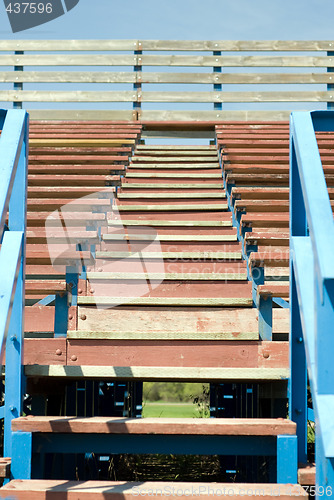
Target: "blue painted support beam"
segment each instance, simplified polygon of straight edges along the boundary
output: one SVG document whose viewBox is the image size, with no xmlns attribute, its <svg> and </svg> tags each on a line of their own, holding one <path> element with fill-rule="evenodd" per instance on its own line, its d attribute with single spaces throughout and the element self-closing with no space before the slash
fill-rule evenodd
<svg viewBox="0 0 334 500">
<path fill-rule="evenodd" d="M 25 432 L 13 432 L 13 438 L 12 436 L 13 445 L 13 449 L 11 467 L 11 475 L 12 479 L 19 479 L 24 480 L 31 479 L 32 448 L 32 434 Z"/>
<path fill-rule="evenodd" d="M 316 459 L 316 493 L 315 498 L 318 500 L 326 498 L 332 498 L 334 491 L 334 459 L 332 458 L 324 460 L 325 452 L 322 440 L 318 431 L 316 431 L 316 441 L 315 445 Z"/>
<path fill-rule="evenodd" d="M 67 292 L 62 294 L 57 294 L 55 297 L 55 308 L 54 331 L 54 338 L 61 337 L 67 337 L 68 319 L 68 296 Z"/>
<path fill-rule="evenodd" d="M 302 464 L 307 462 L 307 364 L 309 369 L 310 377 L 312 377 L 311 368 L 314 364 L 314 310 L 313 306 L 314 300 L 314 277 L 310 237 L 292 237 L 290 241 L 290 252 L 291 256 L 290 267 L 290 344 L 290 367 L 291 373 L 289 385 L 289 416 L 297 425 L 298 447 L 298 459 Z M 306 353 L 308 353 L 308 361 L 306 366 Z"/>
<path fill-rule="evenodd" d="M 259 314 L 258 318 L 259 332 L 260 339 L 264 341 L 272 341 L 272 297 L 267 295 L 268 296 L 264 296 L 258 295 L 257 303 Z"/>
<path fill-rule="evenodd" d="M 298 467 L 297 454 L 297 436 L 291 435 L 278 435 L 277 438 L 277 483 L 282 484 L 297 484 L 297 472 Z"/>
<path fill-rule="evenodd" d="M 219 92 L 219 94 L 222 90 L 222 86 L 219 82 L 218 84 L 214 84 L 214 92 Z M 214 74 L 218 74 L 222 72 L 222 67 L 220 66 L 214 66 L 213 69 Z M 220 102 L 214 102 L 214 110 L 222 110 L 222 103 Z M 222 55 L 221 51 L 213 51 L 213 56 L 220 56 Z"/>
<path fill-rule="evenodd" d="M 21 153 L 20 151 L 24 140 L 24 135 L 28 125 L 27 114 L 23 111 L 18 111 L 8 110 L 3 127 L 0 140 L 0 176 L 1 180 L 0 187 L 0 236 L 2 235 L 8 210 L 16 173 Z M 24 149 L 28 154 L 28 146 L 26 145 Z"/>
</svg>

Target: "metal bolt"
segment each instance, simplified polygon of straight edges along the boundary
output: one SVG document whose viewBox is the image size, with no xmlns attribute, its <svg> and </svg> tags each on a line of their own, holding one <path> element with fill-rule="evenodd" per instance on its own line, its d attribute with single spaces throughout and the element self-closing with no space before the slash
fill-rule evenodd
<svg viewBox="0 0 334 500">
<path fill-rule="evenodd" d="M 264 352 L 266 353 L 263 353 L 263 357 L 266 359 L 267 359 L 271 356 L 270 355 L 268 352 Z"/>
<path fill-rule="evenodd" d="M 12 413 L 16 410 L 16 407 L 14 405 L 10 405 L 10 407 L 9 408 Z"/>
<path fill-rule="evenodd" d="M 71 361 L 75 362 L 76 360 L 77 362 L 77 356 L 76 355 L 72 355 L 71 357 Z"/>
<path fill-rule="evenodd" d="M 61 356 L 62 354 L 62 353 L 61 349 L 57 349 L 55 353 L 56 353 L 57 356 Z"/>
<path fill-rule="evenodd" d="M 303 343 L 303 339 L 304 338 L 300 337 L 297 339 L 297 343 L 301 343 L 299 344 Z"/>
<path fill-rule="evenodd" d="M 13 343 L 14 342 L 17 341 L 17 337 L 15 334 L 11 336 L 10 339 Z"/>
<path fill-rule="evenodd" d="M 80 287 L 78 290 L 78 294 L 82 294 L 83 291 Z"/>
<path fill-rule="evenodd" d="M 90 293 L 94 294 L 95 293 L 95 289 L 90 289 Z"/>
<path fill-rule="evenodd" d="M 69 316 L 69 320 L 73 320 L 73 316 L 71 313 Z"/>
<path fill-rule="evenodd" d="M 84 314 L 83 313 L 80 317 L 80 319 L 84 321 L 85 320 L 87 319 L 86 315 Z"/>
</svg>

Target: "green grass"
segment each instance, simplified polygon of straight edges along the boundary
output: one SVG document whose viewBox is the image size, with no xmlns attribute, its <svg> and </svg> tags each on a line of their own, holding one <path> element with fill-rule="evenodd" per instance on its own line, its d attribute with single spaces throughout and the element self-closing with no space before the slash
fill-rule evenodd
<svg viewBox="0 0 334 500">
<path fill-rule="evenodd" d="M 200 417 L 198 409 L 195 404 L 171 403 L 145 403 L 143 407 L 143 418 L 154 417 L 160 417 L 173 418 L 171 417 L 180 418 L 191 418 Z"/>
</svg>

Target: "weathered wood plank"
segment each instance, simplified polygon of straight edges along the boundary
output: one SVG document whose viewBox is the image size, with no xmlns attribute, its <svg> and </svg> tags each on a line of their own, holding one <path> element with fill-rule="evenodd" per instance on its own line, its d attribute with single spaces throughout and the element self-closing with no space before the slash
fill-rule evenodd
<svg viewBox="0 0 334 500">
<path fill-rule="evenodd" d="M 29 110 L 29 114 L 32 120 L 52 120 L 56 121 L 65 120 L 79 120 L 83 122 L 89 120 L 94 120 L 98 119 L 102 121 L 109 120 L 124 120 L 128 121 L 137 120 L 137 112 L 129 110 L 110 110 L 84 109 L 80 110 L 72 109 L 30 109 L 27 107 Z"/>
<path fill-rule="evenodd" d="M 24 327 L 25 332 L 54 332 L 54 307 L 48 306 L 40 306 L 36 305 L 34 306 L 25 308 L 25 312 Z"/>
<path fill-rule="evenodd" d="M 55 138 L 49 139 L 39 138 L 37 139 L 29 139 L 29 144 L 33 147 L 90 147 L 94 146 L 97 147 L 120 146 L 124 144 L 135 144 L 135 139 L 102 139 L 98 138 L 94 139 L 90 138 L 82 139 L 59 139 Z"/>
<path fill-rule="evenodd" d="M 226 234 L 221 235 L 199 234 L 184 235 L 184 234 L 160 234 L 155 238 L 161 242 L 165 241 L 190 242 L 207 242 L 212 241 L 217 242 L 230 241 L 228 242 L 237 241 L 237 235 L 235 234 L 228 235 Z M 121 233 L 123 234 L 112 233 L 114 234 L 103 234 L 101 238 L 105 241 L 124 240 L 137 241 L 135 240 L 146 241 L 152 241 L 152 235 L 148 234 L 127 234 Z"/>
<path fill-rule="evenodd" d="M 163 173 L 148 173 L 150 172 L 144 173 L 137 173 L 129 171 L 127 173 L 127 178 L 145 178 L 149 179 L 154 178 L 167 178 L 174 179 L 178 178 L 199 179 L 203 179 L 203 173 L 189 173 L 186 171 L 183 173 L 173 173 L 169 172 Z M 205 176 L 206 179 L 221 179 L 222 176 L 220 171 L 217 173 L 206 173 Z"/>
<path fill-rule="evenodd" d="M 210 183 L 203 183 L 199 184 L 195 183 L 144 183 L 146 182 L 141 183 L 129 182 L 126 178 L 122 180 L 122 188 L 139 189 L 155 189 L 153 190 L 162 189 L 219 189 L 224 187 L 222 182 Z"/>
<path fill-rule="evenodd" d="M 104 310 L 102 316 L 98 309 L 80 306 L 78 312 L 78 327 L 80 331 L 110 332 L 112 334 L 127 334 L 131 332 L 136 335 L 155 335 L 167 338 L 179 338 L 197 335 L 205 340 L 205 336 L 223 335 L 232 336 L 231 340 L 243 338 L 243 335 L 251 336 L 253 340 L 258 340 L 258 331 L 257 310 L 253 308 L 246 309 L 210 308 L 202 307 L 198 309 L 180 307 L 171 309 L 167 307 L 141 308 L 136 308 L 129 306 L 123 306 Z"/>
<path fill-rule="evenodd" d="M 216 281 L 233 281 L 247 280 L 247 273 L 170 273 L 140 273 L 114 272 L 110 273 L 108 272 L 98 273 L 89 272 L 87 275 L 87 279 L 92 281 L 109 280 L 143 280 L 148 279 L 152 281 L 156 280 L 161 281 Z"/>
<path fill-rule="evenodd" d="M 190 252 L 192 251 L 174 252 L 154 252 L 136 251 L 132 252 L 120 251 L 96 251 L 96 259 L 102 259 L 113 258 L 117 259 L 126 258 L 140 258 L 165 259 L 199 259 L 206 260 L 223 260 L 227 259 L 232 260 L 240 260 L 242 257 L 241 251 L 212 252 L 208 251 Z"/>
<path fill-rule="evenodd" d="M 290 420 L 284 419 L 262 419 L 258 418 L 250 419 L 243 418 L 237 419 L 230 418 L 218 419 L 188 418 L 147 418 L 143 419 L 133 418 L 105 417 L 91 417 L 87 418 L 71 417 L 27 416 L 12 420 L 12 428 L 13 432 L 70 433 L 92 433 L 92 429 L 99 434 L 145 434 L 172 435 L 211 435 L 250 436 L 264 436 L 295 435 L 296 431 L 296 424 Z"/>
<path fill-rule="evenodd" d="M 88 305 L 111 306 L 117 305 L 123 303 L 134 305 L 145 306 L 184 306 L 188 307 L 197 306 L 228 307 L 251 307 L 253 302 L 250 297 L 230 297 L 224 298 L 210 297 L 206 298 L 202 297 L 198 298 L 182 297 L 93 297 L 89 296 L 85 297 L 81 296 L 78 299 L 78 305 Z"/>
<path fill-rule="evenodd" d="M 242 51 L 331 51 L 334 45 L 332 40 L 244 40 L 214 40 L 210 41 L 196 40 L 140 40 L 136 39 L 106 40 L 87 40 L 44 40 L 42 45 L 39 40 L 1 40 L 0 45 L 0 51 L 15 51 L 19 50 L 28 51 L 111 51 L 131 51 L 135 50 L 156 51 L 231 51 L 235 52 Z"/>
<path fill-rule="evenodd" d="M 112 380 L 118 379 L 127 380 L 152 380 L 168 381 L 172 380 L 183 381 L 231 381 L 235 382 L 252 381 L 287 380 L 291 370 L 284 368 L 191 368 L 183 367 L 179 368 L 163 367 L 130 367 L 92 366 L 73 366 L 51 365 L 32 365 L 25 367 L 25 375 L 31 377 L 36 377 L 75 378 L 73 379 L 87 378 L 101 380 L 109 379 Z"/>
<path fill-rule="evenodd" d="M 298 483 L 301 485 L 308 486 L 312 486 L 316 484 L 316 468 L 315 464 L 311 463 L 307 463 L 309 464 L 299 464 L 298 473 Z"/>
<path fill-rule="evenodd" d="M 10 476 L 11 462 L 11 458 L 7 457 L 1 457 L 0 460 L 0 478 L 9 478 Z"/>
<path fill-rule="evenodd" d="M 67 347 L 65 338 L 53 338 L 49 339 L 33 338 L 35 339 L 26 338 L 24 341 L 24 365 L 66 365 L 66 355 Z"/>
<path fill-rule="evenodd" d="M 185 333 L 181 331 L 178 333 L 172 333 L 166 332 L 162 333 L 152 332 L 148 333 L 126 332 L 94 331 L 69 331 L 67 337 L 70 341 L 72 339 L 95 340 L 129 340 L 133 341 L 137 340 L 155 340 L 159 341 L 168 340 L 188 340 L 186 341 L 199 340 L 203 341 L 206 340 L 210 341 L 219 340 L 219 341 L 226 340 L 237 341 L 242 340 L 255 341 L 259 339 L 259 336 L 257 332 L 241 332 L 240 334 L 225 332 L 214 332 L 210 333 L 204 332 L 203 333 L 193 332 Z"/>
<path fill-rule="evenodd" d="M 175 367 L 204 368 L 278 368 L 289 369 L 289 342 L 279 342 L 232 341 L 176 340 L 105 340 L 99 339 L 98 343 L 93 340 L 72 339 L 67 341 L 67 360 L 66 365 L 73 366 L 80 364 L 87 366 L 106 366 L 109 362 L 111 366 Z M 32 343 L 36 339 L 31 339 Z M 35 359 L 39 359 L 37 354 Z"/>
<path fill-rule="evenodd" d="M 120 192 L 117 197 L 119 199 L 180 199 L 192 199 L 196 198 L 200 199 L 213 198 L 221 198 L 226 199 L 226 194 L 223 192 L 218 193 L 214 192 L 214 193 L 210 192 L 190 193 L 166 193 L 162 192 L 158 193 L 152 192 L 154 193 L 144 193 L 142 192 L 130 193 Z M 123 188 L 127 187 L 124 183 Z"/>
<path fill-rule="evenodd" d="M 225 203 L 207 204 L 177 204 L 177 203 L 173 205 L 167 205 L 163 204 L 159 205 L 158 204 L 152 205 L 142 204 L 144 205 L 124 205 L 118 204 L 117 207 L 120 212 L 128 211 L 132 212 L 141 211 L 200 211 L 227 211 L 229 206 Z"/>
<path fill-rule="evenodd" d="M 34 500 L 47 500 L 56 490 L 57 500 L 74 500 L 79 498 L 83 500 L 92 500 L 93 496 L 97 499 L 110 500 L 118 499 L 131 500 L 136 492 L 145 500 L 149 500 L 149 496 L 158 496 L 165 500 L 170 496 L 164 492 L 173 492 L 173 483 L 163 482 L 154 482 L 136 483 L 107 481 L 91 481 L 81 482 L 54 480 L 34 480 L 26 481 L 13 480 L 0 490 L 4 498 L 15 496 L 16 500 L 26 500 L 30 491 L 33 496 Z M 178 482 L 176 491 L 180 500 L 186 500 L 188 493 L 195 490 L 199 500 L 209 500 L 210 496 L 218 496 L 223 492 L 228 491 L 229 497 L 233 500 L 237 499 L 246 492 L 261 492 L 262 500 L 271 500 L 273 490 L 275 493 L 275 497 L 287 500 L 292 489 L 295 500 L 306 499 L 308 495 L 300 485 L 288 485 L 260 484 L 242 484 L 242 488 L 232 483 L 210 483 L 209 488 L 207 483 L 192 482 L 194 483 Z"/>
<path fill-rule="evenodd" d="M 233 222 L 229 220 L 225 221 L 206 220 L 206 221 L 198 220 L 200 221 L 182 220 L 132 220 L 124 219 L 120 220 L 114 219 L 108 219 L 108 226 L 146 226 L 159 227 L 163 226 L 178 227 L 231 227 Z"/>
</svg>

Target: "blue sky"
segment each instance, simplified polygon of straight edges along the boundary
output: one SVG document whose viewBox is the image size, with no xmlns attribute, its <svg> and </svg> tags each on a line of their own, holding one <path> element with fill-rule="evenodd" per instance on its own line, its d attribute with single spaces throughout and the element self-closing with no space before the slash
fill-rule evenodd
<svg viewBox="0 0 334 500">
<path fill-rule="evenodd" d="M 166 2 L 159 0 L 124 0 L 120 2 L 112 0 L 81 0 L 75 8 L 65 15 L 45 25 L 15 34 L 12 33 L 2 0 L 0 0 L 0 35 L 2 39 L 87 39 L 91 38 L 106 39 L 142 38 L 147 39 L 235 39 L 245 40 L 256 39 L 283 40 L 330 39 L 334 39 L 334 0 L 170 0 Z"/>
</svg>

